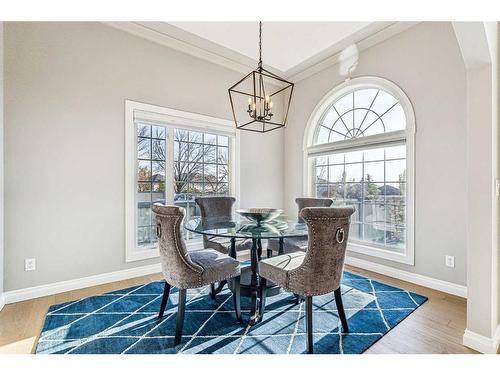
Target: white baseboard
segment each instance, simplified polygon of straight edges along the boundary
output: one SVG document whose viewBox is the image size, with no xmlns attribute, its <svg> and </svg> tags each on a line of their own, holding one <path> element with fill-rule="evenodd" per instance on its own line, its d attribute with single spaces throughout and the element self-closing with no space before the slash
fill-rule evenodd
<svg viewBox="0 0 500 375">
<path fill-rule="evenodd" d="M 0 311 L 2 310 L 6 303 L 5 304 L 5 300 L 4 293 L 0 293 Z"/>
<path fill-rule="evenodd" d="M 457 284 L 433 278 L 426 276 L 404 271 L 391 267 L 358 258 L 347 256 L 346 259 L 346 264 L 350 265 L 395 278 L 429 288 L 447 293 L 465 298 L 467 298 L 467 287 Z"/>
<path fill-rule="evenodd" d="M 79 289 L 146 275 L 161 272 L 161 265 L 159 263 L 150 265 L 81 278 L 10 291 L 5 292 L 0 297 L 0 306 L 21 301 L 32 299 Z M 350 265 L 392 277 L 451 294 L 466 298 L 467 292 L 467 287 L 400 270 L 372 262 L 351 257 L 346 257 L 346 263 Z"/>
<path fill-rule="evenodd" d="M 485 354 L 496 354 L 499 348 L 500 344 L 500 325 L 498 325 L 495 333 L 492 338 L 487 337 L 476 333 L 466 329 L 463 338 L 463 345 Z"/>
<path fill-rule="evenodd" d="M 83 288 L 90 287 L 107 283 L 124 280 L 145 275 L 161 272 L 161 267 L 159 263 L 150 265 L 138 267 L 102 274 L 70 280 L 64 281 L 27 288 L 4 292 L 3 297 L 6 304 L 8 304 L 31 299 L 70 291 Z"/>
</svg>

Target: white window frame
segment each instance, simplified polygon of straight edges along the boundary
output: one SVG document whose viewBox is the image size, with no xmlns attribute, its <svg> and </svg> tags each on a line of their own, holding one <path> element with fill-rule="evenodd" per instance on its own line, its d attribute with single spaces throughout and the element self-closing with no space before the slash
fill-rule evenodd
<svg viewBox="0 0 500 375">
<path fill-rule="evenodd" d="M 144 246 L 137 246 L 136 186 L 137 180 L 136 164 L 137 160 L 137 137 L 135 125 L 135 121 L 143 121 L 150 124 L 165 126 L 167 134 L 166 154 L 168 161 L 172 159 L 173 145 L 174 141 L 173 130 L 178 128 L 228 136 L 229 140 L 230 166 L 230 180 L 229 187 L 231 196 L 239 197 L 239 177 L 239 133 L 235 130 L 233 121 L 154 105 L 129 100 L 125 100 L 125 248 L 125 256 L 126 262 L 130 262 L 159 257 L 158 245 Z M 167 204 L 173 204 L 174 193 L 172 184 L 166 182 L 166 198 Z M 202 248 L 201 238 L 186 241 L 188 249 Z M 166 167 L 166 181 L 171 181 L 173 177 L 173 168 Z"/>
<path fill-rule="evenodd" d="M 346 250 L 410 265 L 414 265 L 415 205 L 415 177 L 414 173 L 415 157 L 415 117 L 412 104 L 406 94 L 394 83 L 384 78 L 367 76 L 354 78 L 337 86 L 328 92 L 317 105 L 310 116 L 305 131 L 303 147 L 304 179 L 303 192 L 305 196 L 315 197 L 314 186 L 314 157 L 334 153 L 366 148 L 372 145 L 376 145 L 380 147 L 393 145 L 404 142 L 407 150 L 406 161 L 407 180 L 406 201 L 407 208 L 406 215 L 406 247 L 403 253 L 364 243 L 355 243 L 350 240 Z M 357 138 L 358 139 L 313 145 L 317 127 L 324 112 L 335 102 L 343 96 L 355 90 L 363 89 L 365 88 L 376 88 L 387 92 L 392 95 L 400 102 L 406 117 L 406 129 L 398 131 Z"/>
</svg>

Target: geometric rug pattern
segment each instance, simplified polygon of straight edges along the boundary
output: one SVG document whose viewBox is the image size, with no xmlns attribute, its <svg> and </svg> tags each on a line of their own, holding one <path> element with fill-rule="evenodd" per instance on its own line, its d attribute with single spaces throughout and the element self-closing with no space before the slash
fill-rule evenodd
<svg viewBox="0 0 500 375">
<path fill-rule="evenodd" d="M 231 294 L 226 287 L 213 301 L 209 295 L 209 287 L 188 291 L 183 335 L 181 344 L 173 346 L 178 292 L 172 288 L 165 315 L 160 321 L 157 317 L 164 285 L 162 280 L 50 307 L 36 349 L 36 353 L 83 354 L 114 354 L 207 353 L 232 354 L 297 354 L 306 352 L 305 301 L 295 305 L 293 295 L 287 292 L 268 298 L 263 322 L 253 326 L 239 323 L 235 318 Z M 314 306 L 313 325 L 315 354 L 361 354 L 426 301 L 426 297 L 348 272 L 344 272 L 341 289 L 344 307 L 348 319 L 349 333 L 342 333 L 333 293 L 313 298 Z M 243 319 L 249 319 L 249 298 L 241 297 Z"/>
</svg>

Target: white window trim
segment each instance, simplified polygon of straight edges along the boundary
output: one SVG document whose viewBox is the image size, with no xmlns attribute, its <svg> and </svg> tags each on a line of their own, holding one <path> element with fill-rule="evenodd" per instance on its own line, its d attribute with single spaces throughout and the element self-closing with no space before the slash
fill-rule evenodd
<svg viewBox="0 0 500 375">
<path fill-rule="evenodd" d="M 354 78 L 335 87 L 326 94 L 316 106 L 310 116 L 304 133 L 303 154 L 303 168 L 304 172 L 303 189 L 304 196 L 314 196 L 313 187 L 313 156 L 318 156 L 347 149 L 349 143 L 349 149 L 362 148 L 370 144 L 387 145 L 404 140 L 406 142 L 407 156 L 406 160 L 407 176 L 406 247 L 404 254 L 382 248 L 350 241 L 346 250 L 414 266 L 415 204 L 415 176 L 414 172 L 415 154 L 415 134 L 416 128 L 413 107 L 409 99 L 402 89 L 389 80 L 378 77 L 368 76 Z M 389 93 L 399 100 L 406 116 L 407 126 L 405 130 L 385 134 L 359 138 L 354 141 L 345 141 L 313 145 L 317 125 L 321 117 L 331 104 L 347 93 L 357 89 L 371 87 L 381 89 Z"/>
<path fill-rule="evenodd" d="M 239 133 L 235 130 L 233 121 L 213 117 L 129 100 L 125 100 L 125 254 L 125 262 L 130 262 L 159 257 L 158 246 L 140 247 L 136 245 L 136 195 L 136 140 L 135 119 L 140 118 L 150 123 L 156 123 L 166 126 L 167 130 L 179 127 L 229 136 L 230 154 L 230 168 L 231 172 L 230 185 L 230 193 L 236 197 L 240 197 L 239 174 L 239 146 L 240 142 Z M 187 249 L 202 248 L 202 239 L 187 241 Z M 167 138 L 167 159 L 173 148 L 173 136 Z M 170 184 L 166 184 L 166 190 L 167 203 L 173 196 Z M 167 180 L 172 172 L 171 168 L 166 168 Z"/>
</svg>

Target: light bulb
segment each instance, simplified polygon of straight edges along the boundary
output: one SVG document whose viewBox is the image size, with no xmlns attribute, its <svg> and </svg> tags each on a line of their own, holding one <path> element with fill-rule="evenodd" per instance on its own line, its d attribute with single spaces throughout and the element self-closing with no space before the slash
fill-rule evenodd
<svg viewBox="0 0 500 375">
<path fill-rule="evenodd" d="M 272 100 L 269 104 L 269 108 L 272 108 L 273 107 L 273 103 Z"/>
<path fill-rule="evenodd" d="M 269 102 L 270 97 L 268 96 L 270 95 L 266 95 L 265 100 L 267 102 Z"/>
<path fill-rule="evenodd" d="M 250 97 L 248 97 L 248 104 L 250 105 L 252 102 L 252 98 Z"/>
</svg>

